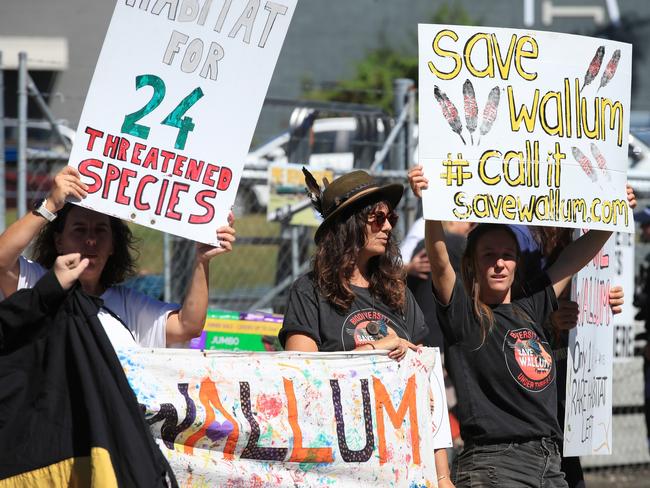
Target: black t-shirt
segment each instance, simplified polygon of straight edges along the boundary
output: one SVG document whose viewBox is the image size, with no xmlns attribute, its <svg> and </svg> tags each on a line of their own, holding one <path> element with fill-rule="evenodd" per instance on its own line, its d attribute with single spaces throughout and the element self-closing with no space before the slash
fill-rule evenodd
<svg viewBox="0 0 650 488">
<path fill-rule="evenodd" d="M 310 337 L 317 343 L 319 351 L 351 351 L 361 344 L 381 339 L 387 335 L 387 328 L 393 329 L 398 336 L 416 344 L 422 343 L 428 332 L 422 313 L 409 290 L 405 289 L 407 301 L 404 314 L 392 310 L 380 301 L 372 297 L 367 288 L 351 286 L 356 296 L 349 311 L 340 313 L 324 298 L 319 294 L 312 280 L 312 274 L 301 276 L 292 286 L 282 328 L 279 333 L 280 342 L 284 348 L 289 333 L 299 333 Z"/>
<path fill-rule="evenodd" d="M 491 307 L 496 321 L 482 344 L 482 329 L 474 315 L 472 301 L 467 295 L 459 277 L 457 277 L 450 303 L 446 305 L 439 304 L 439 320 L 445 339 L 445 357 L 447 369 L 456 387 L 461 435 L 470 444 L 485 444 L 527 440 L 545 437 L 562 438 L 556 415 L 556 371 L 551 350 L 544 332 L 543 325 L 548 315 L 557 308 L 557 301 L 551 285 L 530 296 L 519 299 L 510 304 L 502 304 Z"/>
</svg>

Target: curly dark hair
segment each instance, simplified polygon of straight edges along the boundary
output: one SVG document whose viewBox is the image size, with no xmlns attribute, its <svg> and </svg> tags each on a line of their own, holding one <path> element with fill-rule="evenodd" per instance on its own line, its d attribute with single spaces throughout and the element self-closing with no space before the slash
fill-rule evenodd
<svg viewBox="0 0 650 488">
<path fill-rule="evenodd" d="M 121 220 L 115 217 L 109 216 L 113 242 L 113 254 L 108 258 L 100 277 L 100 283 L 107 288 L 115 284 L 122 282 L 136 274 L 136 261 L 139 255 L 137 248 L 138 239 L 134 237 L 128 226 Z M 58 256 L 55 243 L 55 234 L 63 232 L 69 212 L 76 206 L 68 203 L 57 214 L 57 218 L 45 226 L 38 235 L 33 245 L 32 256 L 34 260 L 46 268 L 51 268 Z"/>
<path fill-rule="evenodd" d="M 345 312 L 349 310 L 355 298 L 350 282 L 355 265 L 356 258 L 366 243 L 366 236 L 365 232 L 368 215 L 382 202 L 391 208 L 387 201 L 366 203 L 366 207 L 353 207 L 344 212 L 334 221 L 328 224 L 323 230 L 312 261 L 314 284 L 319 291 L 338 312 Z M 393 310 L 404 313 L 406 298 L 406 277 L 399 249 L 391 233 L 388 240 L 385 253 L 371 258 L 368 263 L 369 283 L 369 293 Z"/>
</svg>

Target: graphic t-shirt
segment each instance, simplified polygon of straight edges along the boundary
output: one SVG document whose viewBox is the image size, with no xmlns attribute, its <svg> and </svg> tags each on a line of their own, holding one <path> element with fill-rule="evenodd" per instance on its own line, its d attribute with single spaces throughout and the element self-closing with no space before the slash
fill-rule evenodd
<svg viewBox="0 0 650 488">
<path fill-rule="evenodd" d="M 468 443 L 483 444 L 522 441 L 544 437 L 562 438 L 556 414 L 556 370 L 550 347 L 544 332 L 543 325 L 548 315 L 557 308 L 557 301 L 551 285 L 528 297 L 491 307 L 496 321 L 484 341 L 480 325 L 473 313 L 472 301 L 467 295 L 459 277 L 457 277 L 450 303 L 446 305 L 439 304 L 439 318 L 445 339 L 446 367 L 456 386 L 462 438 Z"/>
<path fill-rule="evenodd" d="M 407 302 L 404 314 L 392 310 L 371 295 L 368 289 L 352 286 L 356 297 L 349 311 L 340 313 L 324 298 L 320 295 L 315 287 L 310 273 L 299 278 L 292 286 L 282 328 L 278 336 L 284 348 L 288 333 L 301 333 L 311 338 L 317 343 L 319 351 L 350 351 L 365 343 L 379 340 L 388 335 L 388 328 L 393 329 L 398 336 L 416 344 L 422 343 L 428 332 L 423 316 L 410 291 L 406 289 Z"/>
</svg>

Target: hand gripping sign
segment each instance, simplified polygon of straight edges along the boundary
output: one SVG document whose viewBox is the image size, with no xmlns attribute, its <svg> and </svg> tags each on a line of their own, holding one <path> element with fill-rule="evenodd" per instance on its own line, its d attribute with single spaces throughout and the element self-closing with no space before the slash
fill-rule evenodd
<svg viewBox="0 0 650 488">
<path fill-rule="evenodd" d="M 236 193 L 244 161 L 279 52 L 298 0 L 236 0 L 221 2 L 206 0 L 118 0 L 85 102 L 69 164 L 78 169 L 89 188 L 89 196 L 79 204 L 98 211 L 177 235 L 216 245 L 214 230 L 225 223 Z"/>
<path fill-rule="evenodd" d="M 419 158 L 430 186 L 423 194 L 424 218 L 440 220 L 462 220 L 614 230 L 632 232 L 633 224 L 625 193 L 631 78 L 631 46 L 622 43 L 573 35 L 499 28 L 434 25 L 419 25 Z"/>
</svg>

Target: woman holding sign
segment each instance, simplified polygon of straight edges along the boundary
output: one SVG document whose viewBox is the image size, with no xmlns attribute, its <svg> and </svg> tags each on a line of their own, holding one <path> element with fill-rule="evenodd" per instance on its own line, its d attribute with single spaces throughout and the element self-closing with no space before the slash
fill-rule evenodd
<svg viewBox="0 0 650 488">
<path fill-rule="evenodd" d="M 56 175 L 51 192 L 35 209 L 11 225 L 0 237 L 0 292 L 5 298 L 19 289 L 32 287 L 53 265 L 60 254 L 79 253 L 90 262 L 78 280 L 86 293 L 102 298 L 103 304 L 98 316 L 113 346 L 127 347 L 137 345 L 148 347 L 164 347 L 168 344 L 182 342 L 199 335 L 203 328 L 208 302 L 208 264 L 213 257 L 231 251 L 236 232 L 230 225 L 217 229 L 217 236 L 221 244 L 219 248 L 197 243 L 193 274 L 182 306 L 160 302 L 134 290 L 117 285 L 135 273 L 135 264 L 132 255 L 135 241 L 127 225 L 118 219 L 67 203 L 68 199 L 82 200 L 86 195 L 87 186 L 81 182 L 78 172 L 73 167 L 66 167 Z M 34 262 L 20 255 L 34 239 Z M 232 214 L 229 220 L 232 226 Z"/>
<path fill-rule="evenodd" d="M 309 352 L 323 351 L 388 350 L 390 358 L 399 361 L 426 338 L 428 331 L 421 311 L 407 287 L 399 250 L 393 238 L 392 229 L 398 217 L 394 210 L 401 199 L 404 189 L 402 184 L 380 185 L 364 171 L 353 171 L 336 179 L 330 184 L 324 179 L 325 188 L 321 190 L 320 186 L 309 172 L 303 168 L 310 197 L 315 208 L 324 218 L 315 235 L 316 248 L 312 272 L 299 278 L 292 286 L 282 328 L 278 336 L 285 350 Z M 438 448 L 434 453 L 440 488 L 454 487 L 450 481 L 446 451 Z"/>
<path fill-rule="evenodd" d="M 459 486 L 492 486 L 568 487 L 560 467 L 559 441 L 563 438 L 557 418 L 555 375 L 556 369 L 543 327 L 550 313 L 557 308 L 557 297 L 564 289 L 572 276 L 593 258 L 610 236 L 612 232 L 592 230 L 566 247 L 541 278 L 546 282 L 536 293 L 513 300 L 514 291 L 520 291 L 517 275 L 520 252 L 515 234 L 509 226 L 495 224 L 479 224 L 469 235 L 463 259 L 461 276 L 457 276 L 450 263 L 440 221 L 426 221 L 426 246 L 431 266 L 434 294 L 439 306 L 439 318 L 445 339 L 446 366 L 457 387 L 461 433 L 466 446 L 454 464 L 454 481 Z M 409 171 L 409 181 L 417 197 L 429 185 L 420 165 Z"/>
</svg>

